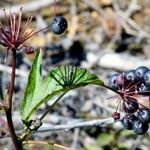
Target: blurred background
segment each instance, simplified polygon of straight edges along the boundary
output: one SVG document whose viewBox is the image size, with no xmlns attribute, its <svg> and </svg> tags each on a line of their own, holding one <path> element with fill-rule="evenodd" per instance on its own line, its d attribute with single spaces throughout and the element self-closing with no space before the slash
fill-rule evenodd
<svg viewBox="0 0 150 150">
<path fill-rule="evenodd" d="M 68 20 L 68 30 L 63 34 L 58 36 L 48 31 L 41 32 L 36 36 L 29 40 L 28 40 L 26 44 L 32 46 L 36 49 L 42 48 L 44 53 L 43 60 L 43 75 L 46 75 L 46 72 L 57 66 L 68 65 L 81 66 L 95 73 L 107 83 L 109 78 L 113 73 L 125 71 L 143 65 L 150 67 L 150 0 L 56 0 L 56 5 L 53 0 L 0 0 L 0 21 L 4 22 L 5 20 L 3 8 L 10 8 L 12 12 L 18 12 L 21 6 L 23 6 L 23 24 L 25 24 L 28 17 L 33 15 L 34 17 L 29 30 L 36 26 L 37 30 L 48 26 L 54 16 L 54 8 L 57 15 L 62 15 Z M 134 132 L 123 129 L 120 123 L 115 123 L 110 125 L 102 127 L 93 127 L 69 130 L 68 131 L 46 132 L 33 134 L 29 139 L 40 140 L 48 140 L 55 143 L 63 145 L 73 150 L 126 150 L 130 149 L 135 150 L 149 150 L 150 146 L 150 132 L 144 135 L 140 136 L 135 135 Z M 44 119 L 44 125 L 45 127 L 50 124 L 59 124 L 76 123 L 85 120 L 91 120 L 111 117 L 112 112 L 116 111 L 116 98 L 109 98 L 115 96 L 115 94 L 105 89 L 94 86 L 89 86 L 84 88 L 72 91 L 64 97 L 62 102 Z M 22 124 L 19 114 L 19 110 L 21 101 L 27 81 L 27 77 L 35 54 L 27 55 L 21 50 L 17 55 L 17 71 L 15 87 L 13 119 L 14 119 L 16 130 L 22 130 Z M 0 99 L 3 99 L 5 92 L 9 85 L 11 68 L 10 67 L 10 57 L 4 65 L 4 61 L 6 50 L 0 45 Z M 11 150 L 12 148 L 10 138 L 0 138 L 0 150 Z M 40 115 L 51 103 L 47 102 L 37 111 L 37 115 Z M 41 147 L 36 145 L 36 147 L 32 145 L 26 149 L 48 149 L 48 147 Z M 0 112 L 0 116 L 5 119 L 3 112 Z M 0 127 L 4 128 L 1 124 Z"/>
</svg>

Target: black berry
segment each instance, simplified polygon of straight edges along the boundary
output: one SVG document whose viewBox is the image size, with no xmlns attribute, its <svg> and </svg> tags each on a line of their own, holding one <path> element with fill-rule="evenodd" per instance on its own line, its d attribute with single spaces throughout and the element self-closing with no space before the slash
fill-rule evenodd
<svg viewBox="0 0 150 150">
<path fill-rule="evenodd" d="M 150 85 L 149 87 L 143 84 L 141 84 L 138 88 L 138 90 L 142 92 L 146 92 L 150 90 Z"/>
<path fill-rule="evenodd" d="M 135 70 L 130 70 L 126 72 L 125 75 L 127 80 L 131 81 L 135 81 L 137 77 L 136 78 Z"/>
<path fill-rule="evenodd" d="M 117 90 L 118 88 L 117 80 L 118 76 L 118 74 L 115 74 L 111 76 L 109 80 L 109 85 L 112 89 Z"/>
<path fill-rule="evenodd" d="M 133 113 L 137 111 L 139 107 L 139 105 L 136 99 L 129 97 L 128 97 L 127 101 L 124 101 L 123 104 L 123 108 L 126 113 Z"/>
<path fill-rule="evenodd" d="M 144 82 L 146 86 L 150 87 L 150 70 L 146 72 L 144 76 Z"/>
<path fill-rule="evenodd" d="M 62 16 L 55 16 L 52 21 L 50 25 L 50 29 L 53 33 L 57 34 L 61 34 L 64 33 L 68 26 L 67 20 Z"/>
<path fill-rule="evenodd" d="M 144 96 L 149 97 L 150 85 L 150 69 L 144 66 L 141 66 L 134 70 L 134 69 L 121 73 L 112 75 L 109 80 L 109 86 L 112 88 L 109 88 L 121 96 L 121 97 L 122 102 L 121 103 L 118 98 L 119 104 L 122 104 L 123 111 L 125 112 L 125 115 L 121 121 L 125 129 L 133 130 L 136 134 L 140 135 L 146 133 L 149 127 L 148 125 L 150 122 L 150 110 L 148 107 L 147 102 L 147 98 L 145 98 L 146 102 L 145 104 L 144 100 Z M 116 112 L 115 111 L 112 115 L 112 116 L 114 119 L 116 121 L 120 119 L 120 113 Z"/>
<path fill-rule="evenodd" d="M 141 79 L 145 78 L 144 77 L 144 74 L 148 71 L 150 70 L 148 68 L 144 66 L 139 66 L 141 67 L 138 67 L 135 71 L 136 76 L 140 78 Z"/>
<path fill-rule="evenodd" d="M 123 117 L 122 122 L 122 123 L 125 129 L 133 130 L 132 129 L 132 125 L 135 119 L 136 120 L 137 119 L 135 115 L 131 114 L 127 114 Z"/>
<path fill-rule="evenodd" d="M 149 128 L 148 124 L 140 122 L 138 119 L 133 122 L 133 126 L 132 127 L 135 133 L 139 135 L 141 135 L 147 132 L 148 128 Z"/>
<path fill-rule="evenodd" d="M 140 108 L 142 109 L 138 110 L 137 114 L 137 118 L 143 123 L 150 123 L 150 110 L 149 110 L 145 108 Z"/>
</svg>

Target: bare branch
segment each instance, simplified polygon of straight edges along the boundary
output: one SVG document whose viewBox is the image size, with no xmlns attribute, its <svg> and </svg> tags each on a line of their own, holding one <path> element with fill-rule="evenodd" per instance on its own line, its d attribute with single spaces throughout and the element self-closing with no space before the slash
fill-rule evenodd
<svg viewBox="0 0 150 150">
<path fill-rule="evenodd" d="M 72 122 L 65 125 L 47 125 L 46 127 L 42 126 L 44 127 L 41 126 L 38 131 L 31 132 L 34 133 L 48 132 L 52 132 L 56 131 L 54 132 L 61 130 L 66 130 L 64 131 L 77 128 L 87 127 L 100 126 L 98 127 L 103 126 L 108 126 L 106 125 L 110 124 L 114 122 L 114 120 L 111 116 L 111 118 L 101 119 L 89 121 L 85 121 L 79 122 L 76 123 L 71 121 Z M 10 137 L 9 133 L 7 134 L 5 135 L 7 136 L 1 136 L 0 138 L 3 138 Z M 22 134 L 22 131 L 16 131 L 17 134 L 20 135 Z"/>
<path fill-rule="evenodd" d="M 54 2 L 55 1 L 47 0 L 37 0 L 33 1 L 29 1 L 28 3 L 16 5 L 11 7 L 11 8 L 9 7 L 5 8 L 6 12 L 8 11 L 9 13 L 10 8 L 12 12 L 18 12 L 18 10 L 22 7 L 23 7 L 23 11 L 26 13 L 27 12 L 35 11 L 48 6 L 48 5 L 52 5 Z M 1 19 L 5 17 L 3 10 L 3 8 L 0 8 L 0 17 Z M 60 0 L 56 0 L 56 2 L 60 2 Z"/>
<path fill-rule="evenodd" d="M 97 126 L 105 126 L 114 122 L 114 119 L 112 118 L 108 118 L 104 119 L 101 119 L 89 121 L 84 121 L 76 123 L 72 122 L 65 125 L 50 125 L 47 127 L 42 127 L 36 132 L 42 132 L 53 131 L 64 130 L 68 130 L 76 128 L 88 127 Z"/>
<path fill-rule="evenodd" d="M 127 11 L 124 12 L 121 10 L 116 2 L 113 3 L 113 8 L 114 6 L 115 11 L 117 14 L 119 18 L 119 20 L 121 24 L 126 31 L 127 32 L 138 37 L 146 38 L 150 39 L 150 37 L 149 33 L 146 33 L 149 31 L 146 31 L 132 19 L 131 20 L 130 16 L 135 10 L 139 9 L 137 4 L 136 0 L 132 0 L 129 7 L 128 7 Z"/>
</svg>

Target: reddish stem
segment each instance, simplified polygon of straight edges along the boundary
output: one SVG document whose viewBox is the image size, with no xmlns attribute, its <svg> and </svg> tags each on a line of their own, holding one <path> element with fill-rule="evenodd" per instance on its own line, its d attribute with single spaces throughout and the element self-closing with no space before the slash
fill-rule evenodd
<svg viewBox="0 0 150 150">
<path fill-rule="evenodd" d="M 15 132 L 15 131 L 12 119 L 12 102 L 14 87 L 15 80 L 15 76 L 16 60 L 16 51 L 14 48 L 12 51 L 12 69 L 11 78 L 9 90 L 8 101 L 7 100 L 8 109 L 6 111 L 6 116 L 9 130 L 12 140 L 12 141 L 14 145 L 16 150 L 23 150 L 22 145 L 20 141 L 18 141 L 18 138 Z"/>
</svg>

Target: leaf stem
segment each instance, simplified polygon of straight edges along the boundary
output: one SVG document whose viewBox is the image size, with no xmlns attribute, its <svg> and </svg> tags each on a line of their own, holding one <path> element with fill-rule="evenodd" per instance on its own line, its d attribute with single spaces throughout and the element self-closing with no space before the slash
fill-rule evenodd
<svg viewBox="0 0 150 150">
<path fill-rule="evenodd" d="M 23 149 L 22 146 L 21 142 L 18 139 L 17 135 L 16 135 L 12 119 L 12 102 L 14 87 L 15 80 L 15 76 L 16 60 L 16 50 L 14 49 L 12 49 L 12 68 L 11 79 L 9 89 L 7 104 L 8 109 L 6 111 L 6 116 L 9 130 L 12 140 L 12 141 L 14 145 L 16 150 L 21 150 Z"/>
<path fill-rule="evenodd" d="M 116 93 L 122 97 L 122 93 L 116 90 L 112 89 L 112 88 L 104 84 L 104 85 L 102 85 L 102 87 L 106 88 Z M 101 86 L 101 85 L 100 86 Z"/>
<path fill-rule="evenodd" d="M 68 91 L 67 91 L 63 93 L 55 100 L 55 102 L 50 106 L 49 107 L 43 114 L 40 118 L 41 121 L 50 111 L 61 99 Z"/>
</svg>

